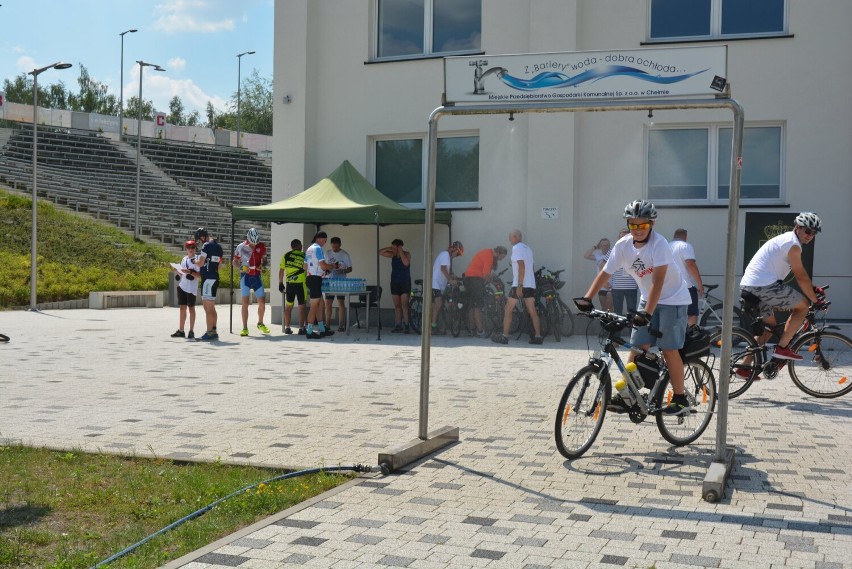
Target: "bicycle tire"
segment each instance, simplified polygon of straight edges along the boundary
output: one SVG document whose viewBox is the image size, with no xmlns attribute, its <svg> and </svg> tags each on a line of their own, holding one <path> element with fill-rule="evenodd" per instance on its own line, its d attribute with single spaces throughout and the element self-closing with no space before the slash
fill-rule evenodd
<svg viewBox="0 0 852 569">
<path fill-rule="evenodd" d="M 677 416 L 667 415 L 661 412 L 657 414 L 656 418 L 658 429 L 665 440 L 676 446 L 684 446 L 697 440 L 709 425 L 714 414 L 717 395 L 716 384 L 712 371 L 708 365 L 699 359 L 686 362 L 684 382 L 686 395 L 696 412 Z M 668 402 L 673 394 L 667 373 L 664 384 L 656 397 L 657 408 L 663 408 Z"/>
<path fill-rule="evenodd" d="M 547 325 L 548 331 L 552 331 L 555 342 L 561 342 L 561 312 L 555 300 L 551 300 L 547 306 Z"/>
<path fill-rule="evenodd" d="M 560 299 L 557 299 L 561 314 L 561 335 L 564 337 L 569 337 L 574 334 L 575 324 L 574 316 L 569 306 Z"/>
<path fill-rule="evenodd" d="M 412 329 L 415 333 L 420 334 L 422 329 L 422 299 L 413 297 L 409 299 L 409 323 Z"/>
<path fill-rule="evenodd" d="M 805 393 L 818 398 L 835 398 L 849 393 L 852 389 L 852 340 L 844 335 L 833 331 L 812 331 L 801 336 L 790 349 L 797 352 L 802 350 L 803 361 L 788 361 L 788 372 L 795 385 Z"/>
<path fill-rule="evenodd" d="M 445 307 L 445 317 L 446 315 L 445 323 L 448 330 L 454 338 L 460 335 L 462 327 L 462 316 L 461 311 L 454 301 L 448 303 Z"/>
<path fill-rule="evenodd" d="M 510 330 L 509 331 L 510 335 L 517 335 L 515 339 L 519 339 L 526 325 L 527 317 L 525 310 L 521 305 L 521 300 L 515 304 L 511 314 Z"/>
<path fill-rule="evenodd" d="M 502 333 L 502 326 L 505 304 L 505 299 L 495 300 L 490 303 L 484 315 L 484 325 L 488 336 L 499 333 Z"/>
<path fill-rule="evenodd" d="M 750 333 L 743 329 L 733 327 L 731 343 L 731 365 L 728 373 L 729 383 L 729 391 L 728 398 L 733 399 L 741 395 L 749 389 L 758 376 L 763 365 L 763 351 Z M 711 354 L 704 362 L 710 361 L 712 364 L 711 368 L 715 376 L 721 381 L 721 341 L 722 333 L 720 329 L 711 333 L 709 340 Z M 746 379 L 737 374 L 738 370 L 746 370 L 751 373 Z M 747 361 L 750 355 L 752 361 Z"/>
<path fill-rule="evenodd" d="M 554 431 L 557 448 L 561 455 L 568 459 L 575 459 L 580 457 L 592 446 L 601 430 L 606 414 L 607 406 L 610 402 L 612 387 L 608 370 L 606 370 L 598 377 L 598 367 L 593 365 L 587 365 L 575 374 L 566 387 L 560 400 L 556 414 Z"/>
<path fill-rule="evenodd" d="M 717 303 L 704 310 L 704 311 L 700 316 L 699 323 L 700 327 L 707 329 L 717 328 L 721 330 L 722 322 L 716 315 L 721 316 L 724 307 L 722 303 Z M 733 324 L 734 327 L 744 328 L 742 320 L 742 313 L 740 307 L 734 307 Z"/>
</svg>

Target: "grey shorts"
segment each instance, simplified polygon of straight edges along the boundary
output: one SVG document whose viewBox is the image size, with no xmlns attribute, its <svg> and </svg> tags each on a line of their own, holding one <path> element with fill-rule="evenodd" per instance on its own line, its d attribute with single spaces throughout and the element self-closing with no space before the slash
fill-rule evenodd
<svg viewBox="0 0 852 569">
<path fill-rule="evenodd" d="M 684 344 L 687 325 L 687 311 L 688 305 L 657 305 L 651 319 L 650 325 L 637 328 L 633 331 L 629 342 L 635 346 L 641 346 L 646 344 L 655 345 L 662 350 L 681 349 Z M 661 337 L 657 338 L 650 335 L 649 328 L 663 333 Z M 638 310 L 643 310 L 646 302 L 642 301 L 639 306 Z"/>
<path fill-rule="evenodd" d="M 748 292 L 756 296 L 760 299 L 760 317 L 768 317 L 774 315 L 774 310 L 785 311 L 789 311 L 802 301 L 803 295 L 798 291 L 786 285 L 781 281 L 777 281 L 769 286 L 742 286 L 741 291 Z"/>
</svg>

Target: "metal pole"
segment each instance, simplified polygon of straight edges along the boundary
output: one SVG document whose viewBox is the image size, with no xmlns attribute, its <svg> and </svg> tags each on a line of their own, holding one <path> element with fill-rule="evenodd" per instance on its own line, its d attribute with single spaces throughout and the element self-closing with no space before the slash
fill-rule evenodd
<svg viewBox="0 0 852 569">
<path fill-rule="evenodd" d="M 33 75 L 33 156 L 32 160 L 33 180 L 32 188 L 31 241 L 30 299 L 30 310 L 37 311 L 37 196 L 37 132 L 38 110 L 38 75 L 48 69 L 55 68 L 60 70 L 70 68 L 71 64 L 61 62 L 57 62 L 53 64 L 42 68 L 32 70 L 29 74 Z"/>
<path fill-rule="evenodd" d="M 33 149 L 32 168 L 33 172 L 32 197 L 31 261 L 30 284 L 30 310 L 36 310 L 37 298 L 36 287 L 37 273 L 36 269 L 37 249 L 37 110 L 38 100 L 37 81 L 38 73 L 33 72 Z"/>
<path fill-rule="evenodd" d="M 119 131 L 120 141 L 123 134 L 123 51 L 124 35 L 128 33 L 134 33 L 138 30 L 134 29 L 129 29 L 124 32 L 120 33 L 121 39 L 121 62 L 120 97 L 119 120 Z"/>
<path fill-rule="evenodd" d="M 237 55 L 238 63 L 238 81 L 237 104 L 236 122 L 237 130 L 237 148 L 241 148 L 241 143 L 240 138 L 241 134 L 240 117 L 241 95 L 241 57 L 245 55 L 255 54 L 255 51 L 247 51 Z"/>
<path fill-rule="evenodd" d="M 140 239 L 139 220 L 140 199 L 141 155 L 141 131 L 142 109 L 142 83 L 143 71 L 145 66 L 142 61 L 138 61 L 139 65 L 139 88 L 137 104 L 138 105 L 137 133 L 136 166 L 135 210 L 134 217 L 134 239 Z"/>
</svg>

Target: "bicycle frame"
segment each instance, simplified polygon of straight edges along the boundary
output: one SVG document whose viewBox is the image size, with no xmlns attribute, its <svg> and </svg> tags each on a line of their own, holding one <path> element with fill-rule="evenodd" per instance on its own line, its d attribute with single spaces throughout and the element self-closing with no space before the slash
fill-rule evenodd
<svg viewBox="0 0 852 569">
<path fill-rule="evenodd" d="M 596 360 L 603 363 L 611 379 L 613 375 L 609 372 L 614 362 L 618 370 L 622 375 L 626 374 L 625 364 L 618 353 L 616 346 L 621 346 L 635 351 L 643 355 L 647 355 L 648 351 L 635 346 L 617 335 L 620 330 L 609 331 L 608 336 L 602 341 L 602 352 L 598 358 L 590 358 L 590 363 L 594 365 Z M 660 367 L 657 379 L 654 385 L 646 396 L 635 390 L 628 381 L 628 387 L 631 391 L 643 417 L 658 411 L 653 404 L 663 379 L 668 373 L 664 358 L 659 357 Z M 602 367 L 598 376 L 603 372 L 604 367 Z"/>
</svg>

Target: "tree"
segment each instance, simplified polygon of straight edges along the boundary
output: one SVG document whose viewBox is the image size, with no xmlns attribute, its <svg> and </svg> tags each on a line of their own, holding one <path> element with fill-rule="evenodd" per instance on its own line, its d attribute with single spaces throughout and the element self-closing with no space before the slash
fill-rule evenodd
<svg viewBox="0 0 852 569">
<path fill-rule="evenodd" d="M 80 64 L 80 75 L 77 81 L 80 89 L 78 94 L 70 94 L 68 98 L 68 103 L 71 110 L 76 111 L 101 114 L 106 115 L 118 115 L 118 102 L 115 95 L 109 94 L 107 85 L 92 78 L 83 64 Z"/>
<path fill-rule="evenodd" d="M 138 118 L 139 108 L 139 99 L 137 96 L 133 96 L 128 99 L 126 106 L 125 118 Z M 142 106 L 142 120 L 154 120 L 154 106 L 152 101 L 143 99 Z"/>
<path fill-rule="evenodd" d="M 167 117 L 167 121 L 169 124 L 181 126 L 185 125 L 184 106 L 179 96 L 175 95 L 169 102 L 169 113 Z"/>
<path fill-rule="evenodd" d="M 186 118 L 186 126 L 190 126 L 193 127 L 201 125 L 201 120 L 199 112 L 195 110 Z"/>
<path fill-rule="evenodd" d="M 31 77 L 25 73 L 21 73 L 12 80 L 5 79 L 3 83 L 3 90 L 8 101 L 23 104 L 32 104 L 33 96 L 33 81 Z M 48 90 L 44 86 L 39 86 L 38 93 L 39 106 L 45 106 L 50 97 Z"/>
<path fill-rule="evenodd" d="M 215 129 L 217 125 L 216 124 L 216 112 L 211 101 L 208 101 L 206 106 L 207 126 L 208 128 Z"/>
<path fill-rule="evenodd" d="M 273 95 L 271 79 L 262 78 L 255 68 L 251 75 L 242 82 L 240 90 L 240 131 L 268 135 L 272 135 Z M 236 129 L 237 93 L 232 96 L 230 107 L 232 111 L 230 115 L 227 128 Z"/>
</svg>

